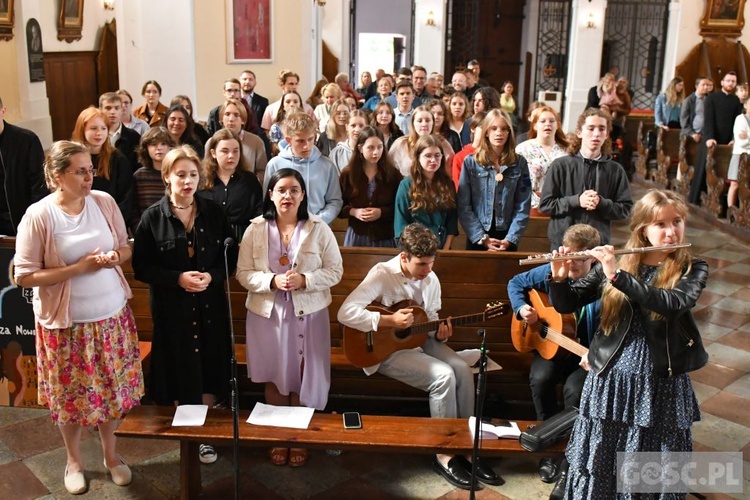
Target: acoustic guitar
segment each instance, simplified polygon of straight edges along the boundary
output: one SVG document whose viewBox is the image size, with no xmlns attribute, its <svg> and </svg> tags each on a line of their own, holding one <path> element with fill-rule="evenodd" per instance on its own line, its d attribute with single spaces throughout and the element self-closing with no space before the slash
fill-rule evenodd
<svg viewBox="0 0 750 500">
<path fill-rule="evenodd" d="M 381 328 L 377 331 L 364 332 L 350 327 L 343 326 L 343 344 L 344 352 L 350 363 L 358 367 L 366 367 L 378 364 L 394 352 L 400 350 L 421 347 L 427 339 L 429 332 L 437 330 L 440 324 L 444 323 L 446 319 L 429 321 L 426 312 L 411 300 L 405 300 L 388 307 L 378 303 L 369 304 L 366 309 L 370 311 L 378 312 L 382 315 L 391 315 L 401 309 L 408 308 L 413 309 L 414 322 L 409 328 L 401 330 L 393 328 Z M 454 327 L 486 321 L 500 316 L 506 313 L 507 305 L 499 301 L 487 305 L 484 312 L 462 316 L 451 317 L 451 322 Z"/>
<path fill-rule="evenodd" d="M 547 295 L 533 289 L 528 292 L 530 305 L 537 311 L 538 321 L 531 325 L 513 315 L 511 326 L 511 336 L 514 347 L 520 352 L 527 352 L 535 350 L 545 359 L 562 359 L 571 352 L 579 356 L 585 355 L 589 351 L 586 347 L 577 342 L 576 337 L 577 324 L 574 314 L 560 314 L 550 305 Z"/>
</svg>

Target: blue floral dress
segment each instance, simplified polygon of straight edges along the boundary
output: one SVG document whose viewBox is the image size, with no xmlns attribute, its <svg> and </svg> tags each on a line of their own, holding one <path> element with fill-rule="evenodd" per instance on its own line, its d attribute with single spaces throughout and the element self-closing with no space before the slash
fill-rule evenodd
<svg viewBox="0 0 750 500">
<path fill-rule="evenodd" d="M 633 495 L 617 494 L 617 452 L 653 451 L 658 452 L 683 452 L 692 450 L 691 424 L 701 419 L 699 408 L 688 374 L 683 374 L 670 378 L 654 376 L 651 352 L 646 340 L 644 321 L 648 312 L 633 303 L 634 310 L 631 328 L 626 334 L 619 352 L 615 354 L 610 366 L 602 376 L 590 370 L 585 382 L 581 399 L 580 415 L 576 421 L 566 454 L 570 464 L 565 499 L 596 499 L 633 498 Z M 655 277 L 657 266 L 644 266 L 639 269 L 639 279 L 647 283 Z M 659 495 L 636 495 L 640 498 L 685 498 L 685 494 L 663 494 Z"/>
</svg>

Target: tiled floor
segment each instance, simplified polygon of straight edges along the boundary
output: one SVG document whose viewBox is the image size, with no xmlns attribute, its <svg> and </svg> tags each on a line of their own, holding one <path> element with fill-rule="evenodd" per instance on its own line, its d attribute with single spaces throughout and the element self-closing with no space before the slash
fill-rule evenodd
<svg viewBox="0 0 750 500">
<path fill-rule="evenodd" d="M 697 217 L 691 217 L 688 235 L 695 254 L 708 260 L 711 271 L 708 286 L 694 312 L 710 356 L 710 365 L 690 375 L 702 409 L 702 421 L 694 424 L 693 433 L 696 450 L 742 451 L 744 455 L 744 497 L 737 494 L 734 498 L 750 498 L 750 280 L 750 246 L 723 231 L 721 222 L 711 225 Z M 348 453 L 332 456 L 320 451 L 313 451 L 308 465 L 298 469 L 271 466 L 263 449 L 243 449 L 241 457 L 241 485 L 243 498 L 260 499 L 359 499 L 392 498 L 447 499 L 468 498 L 468 493 L 453 488 L 431 471 L 428 458 L 423 456 L 368 453 Z M 44 410 L 17 409 L 2 407 L 0 411 L 0 499 L 67 498 L 62 481 L 65 454 L 61 437 Z M 123 459 L 132 466 L 134 482 L 125 488 L 115 486 L 107 476 L 101 462 L 101 449 L 97 434 L 84 433 L 83 449 L 90 487 L 87 498 L 137 498 L 152 499 L 177 497 L 179 490 L 179 452 L 176 444 L 161 441 L 121 440 L 119 446 Z M 486 488 L 476 496 L 481 499 L 527 499 L 546 498 L 552 487 L 541 482 L 536 476 L 534 460 L 521 458 L 490 461 L 508 482 L 503 486 Z M 220 449 L 218 463 L 201 467 L 206 498 L 231 498 L 233 492 L 231 449 Z M 615 242 L 623 242 L 628 233 L 622 226 L 614 230 Z M 644 190 L 636 186 L 635 194 Z"/>
</svg>

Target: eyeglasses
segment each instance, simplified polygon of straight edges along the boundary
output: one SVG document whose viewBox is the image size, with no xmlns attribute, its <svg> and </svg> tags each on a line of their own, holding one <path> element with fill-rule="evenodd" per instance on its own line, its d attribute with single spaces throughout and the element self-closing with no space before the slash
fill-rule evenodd
<svg viewBox="0 0 750 500">
<path fill-rule="evenodd" d="M 96 175 L 96 171 L 92 168 L 88 169 L 82 168 L 80 168 L 73 171 L 66 171 L 63 173 L 75 175 L 81 177 L 91 176 L 95 176 Z"/>
<path fill-rule="evenodd" d="M 440 161 L 443 157 L 442 153 L 432 154 L 434 155 L 425 154 L 421 155 L 422 158 L 429 161 L 429 160 L 433 160 Z"/>
<path fill-rule="evenodd" d="M 273 192 L 277 194 L 279 196 L 283 198 L 287 195 L 289 195 L 295 198 L 299 196 L 304 192 L 299 188 L 294 187 L 296 188 L 286 189 L 274 189 Z"/>
</svg>

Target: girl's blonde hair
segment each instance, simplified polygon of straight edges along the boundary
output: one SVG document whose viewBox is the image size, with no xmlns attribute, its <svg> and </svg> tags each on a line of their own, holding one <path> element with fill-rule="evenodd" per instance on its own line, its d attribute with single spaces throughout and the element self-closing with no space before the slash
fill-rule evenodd
<svg viewBox="0 0 750 500">
<path fill-rule="evenodd" d="M 329 140 L 334 140 L 339 136 L 335 118 L 337 111 L 340 106 L 343 106 L 347 108 L 347 110 L 351 111 L 347 103 L 343 98 L 338 98 L 332 105 L 330 111 L 330 117 L 328 122 L 326 126 L 326 134 Z M 348 123 L 348 117 L 347 120 Z"/>
<path fill-rule="evenodd" d="M 168 196 L 172 193 L 167 180 L 171 171 L 179 160 L 186 159 L 192 162 L 197 166 L 199 174 L 199 182 L 197 188 L 198 190 L 203 189 L 206 177 L 201 160 L 193 148 L 188 145 L 180 145 L 169 151 L 165 156 L 162 162 L 162 169 L 161 171 L 162 179 L 165 185 L 165 192 Z"/>
<path fill-rule="evenodd" d="M 631 235 L 624 248 L 636 248 L 653 246 L 646 237 L 645 233 L 646 227 L 657 219 L 661 210 L 670 206 L 685 220 L 688 214 L 688 207 L 685 201 L 677 194 L 669 190 L 651 189 L 636 203 L 631 214 L 631 220 L 630 225 Z M 656 277 L 652 284 L 656 288 L 673 289 L 683 274 L 689 271 L 691 264 L 691 256 L 687 248 L 680 248 L 667 255 L 664 261 L 660 266 Z M 601 330 L 606 334 L 611 333 L 619 322 L 621 310 L 626 299 L 625 295 L 611 284 L 607 284 L 602 294 Z M 623 255 L 620 259 L 618 265 L 620 269 L 638 277 L 639 268 L 647 253 Z M 658 320 L 662 317 L 651 310 L 648 314 L 651 320 Z"/>
<path fill-rule="evenodd" d="M 516 146 L 514 133 L 511 120 L 507 112 L 499 108 L 494 108 L 487 113 L 480 126 L 482 133 L 479 144 L 474 154 L 476 160 L 479 165 L 487 166 L 491 164 L 493 152 L 488 137 L 491 125 L 498 119 L 502 119 L 509 130 L 509 135 L 502 152 L 500 152 L 498 159 L 498 164 L 508 166 L 517 162 L 517 156 L 515 152 Z"/>
</svg>

